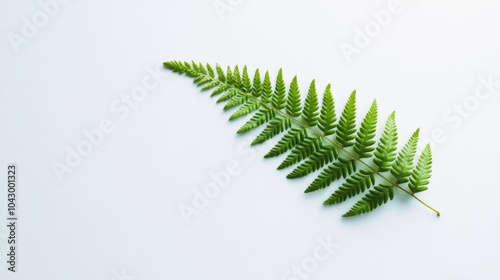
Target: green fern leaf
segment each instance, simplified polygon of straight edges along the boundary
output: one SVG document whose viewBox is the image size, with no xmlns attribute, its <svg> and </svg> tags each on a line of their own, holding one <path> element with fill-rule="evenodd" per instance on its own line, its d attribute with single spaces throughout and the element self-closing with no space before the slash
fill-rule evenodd
<svg viewBox="0 0 500 280">
<path fill-rule="evenodd" d="M 291 149 L 295 146 L 298 144 L 296 143 L 302 142 L 307 135 L 307 133 L 305 129 L 295 128 L 291 128 L 288 132 L 264 157 L 266 158 L 275 157 L 280 155 L 286 152 Z"/>
<path fill-rule="evenodd" d="M 374 153 L 374 157 L 373 161 L 376 165 L 379 172 L 384 172 L 389 171 L 392 164 L 396 158 L 396 154 L 398 138 L 396 126 L 395 121 L 395 112 L 392 112 L 386 122 L 384 130 L 381 138 Z"/>
<path fill-rule="evenodd" d="M 286 96 L 285 91 L 286 93 L 285 83 L 283 78 L 282 69 L 280 69 L 277 76 L 275 90 L 272 99 L 272 105 L 274 109 L 279 110 L 284 109 L 286 105 Z"/>
<path fill-rule="evenodd" d="M 226 77 L 224 72 L 222 68 L 219 64 L 216 64 L 217 78 L 217 79 L 223 83 L 227 82 L 226 81 Z"/>
<path fill-rule="evenodd" d="M 356 165 L 354 159 L 349 159 L 339 158 L 339 161 L 332 164 L 325 168 L 320 174 L 309 186 L 305 191 L 306 193 L 316 191 L 327 187 L 333 182 L 343 177 L 345 178 L 349 175 L 356 170 Z"/>
<path fill-rule="evenodd" d="M 211 65 L 207 63 L 206 66 L 208 75 L 212 78 L 215 78 L 215 73 Z"/>
<path fill-rule="evenodd" d="M 233 120 L 241 117 L 251 113 L 258 109 L 260 107 L 260 103 L 258 101 L 250 100 L 242 106 L 235 112 L 230 116 L 229 120 Z"/>
<path fill-rule="evenodd" d="M 370 153 L 374 150 L 373 146 L 375 142 L 373 139 L 375 136 L 378 114 L 376 101 L 373 102 L 369 110 L 361 124 L 360 128 L 357 134 L 355 139 L 354 150 L 359 158 L 367 158 L 371 157 L 372 153 Z"/>
<path fill-rule="evenodd" d="M 188 66 L 184 65 L 186 64 L 186 62 L 174 61 L 168 61 L 170 62 L 165 62 L 164 65 L 166 67 L 175 73 L 184 74 L 192 78 L 197 76 L 199 74 L 191 70 L 191 67 L 188 63 Z"/>
<path fill-rule="evenodd" d="M 270 121 L 276 115 L 275 111 L 267 108 L 262 108 L 262 109 L 256 112 L 249 121 L 242 126 L 236 133 L 241 134 L 249 131 L 260 126 L 261 125 L 266 123 Z"/>
<path fill-rule="evenodd" d="M 227 110 L 245 103 L 247 102 L 248 98 L 246 95 L 237 93 L 227 102 L 223 109 L 226 110 Z"/>
<path fill-rule="evenodd" d="M 233 70 L 232 75 L 232 84 L 237 87 L 240 88 L 242 88 L 242 78 L 239 70 L 239 66 L 237 65 L 236 65 Z"/>
<path fill-rule="evenodd" d="M 219 95 L 224 92 L 226 92 L 229 88 L 229 86 L 225 84 L 219 84 L 219 86 L 212 92 L 211 97 L 213 97 Z"/>
<path fill-rule="evenodd" d="M 381 205 L 393 199 L 394 193 L 393 186 L 391 185 L 379 184 L 381 185 L 376 186 L 372 189 L 346 213 L 342 217 L 349 217 L 353 216 L 358 215 L 372 211 Z"/>
<path fill-rule="evenodd" d="M 422 192 L 428 189 L 429 179 L 431 175 L 432 161 L 432 156 L 430 146 L 431 145 L 427 144 L 422 153 L 418 161 L 416 166 L 411 175 L 410 181 L 408 185 L 412 193 Z"/>
<path fill-rule="evenodd" d="M 267 70 L 264 77 L 264 81 L 262 87 L 262 92 L 261 103 L 264 104 L 268 104 L 271 102 L 272 96 L 272 87 L 271 82 L 270 75 L 268 71 Z"/>
<path fill-rule="evenodd" d="M 242 91 L 247 93 L 251 93 L 252 85 L 252 83 L 248 74 L 248 71 L 247 66 L 244 66 L 243 70 L 242 79 Z"/>
<path fill-rule="evenodd" d="M 238 85 L 234 83 L 233 73 L 230 67 L 228 65 L 226 72 L 226 83 L 231 86 L 236 86 Z"/>
<path fill-rule="evenodd" d="M 280 170 L 293 165 L 303 160 L 311 155 L 321 147 L 321 139 L 317 137 L 311 137 L 307 137 L 297 144 L 290 154 L 286 158 L 278 167 L 279 171 Z"/>
<path fill-rule="evenodd" d="M 367 170 L 360 170 L 347 179 L 323 204 L 328 205 L 337 204 L 342 202 L 349 198 L 350 198 L 363 192 L 374 184 L 375 184 L 375 173 Z"/>
<path fill-rule="evenodd" d="M 203 75 L 198 75 L 193 81 L 196 85 L 200 87 L 211 81 L 211 78 L 207 76 L 202 74 Z"/>
<path fill-rule="evenodd" d="M 202 91 L 205 91 L 213 88 L 218 86 L 220 83 L 217 81 L 212 81 L 208 83 L 201 88 Z"/>
<path fill-rule="evenodd" d="M 305 101 L 304 108 L 302 116 L 302 118 L 304 122 L 307 126 L 312 127 L 316 126 L 316 125 L 318 121 L 318 114 L 319 116 L 318 109 L 319 111 L 318 99 L 315 86 L 315 80 L 313 80 L 310 84 L 309 90 Z"/>
<path fill-rule="evenodd" d="M 391 174 L 395 177 L 397 185 L 408 182 L 408 178 L 411 174 L 411 171 L 413 167 L 413 162 L 416 151 L 418 141 L 419 133 L 419 129 L 417 129 L 412 135 L 408 141 L 398 155 L 396 161 L 393 165 L 391 170 Z"/>
<path fill-rule="evenodd" d="M 305 176 L 321 168 L 327 164 L 338 158 L 338 154 L 336 146 L 323 146 L 316 151 L 306 160 L 286 176 L 290 179 L 300 178 Z"/>
<path fill-rule="evenodd" d="M 192 69 L 201 74 L 206 74 L 206 70 L 205 72 L 203 65 L 200 63 L 196 63 L 195 61 L 191 61 L 191 63 Z"/>
<path fill-rule="evenodd" d="M 230 89 L 220 97 L 219 96 L 218 100 L 215 102 L 220 103 L 230 100 L 234 97 L 240 97 L 241 95 L 239 91 L 235 89 Z"/>
<path fill-rule="evenodd" d="M 368 170 L 364 169 L 360 170 L 346 180 L 324 203 L 325 205 L 338 204 L 368 189 L 375 184 L 375 174 L 383 169 L 388 170 L 386 166 L 390 166 L 396 157 L 397 133 L 395 129 L 394 116 L 392 112 L 386 123 L 382 138 L 378 144 L 375 153 L 374 162 L 378 168 Z M 376 122 L 376 117 L 377 113 L 375 100 L 371 108 L 367 114 L 363 122 L 356 138 L 356 143 L 354 149 L 358 156 L 366 152 L 367 143 L 373 144 L 371 140 L 375 131 L 373 127 Z M 363 156 L 369 158 L 372 154 Z M 371 147 L 368 152 L 374 151 Z"/>
<path fill-rule="evenodd" d="M 337 128 L 337 134 L 336 139 L 341 147 L 348 147 L 353 145 L 354 135 L 356 131 L 355 126 L 356 128 L 356 91 L 353 91 L 351 94 L 343 111 Z"/>
<path fill-rule="evenodd" d="M 253 81 L 248 73 L 248 68 L 244 66 L 241 72 L 238 66 L 224 70 L 221 66 L 191 62 L 171 61 L 163 63 L 166 67 L 176 73 L 188 75 L 201 90 L 213 90 L 210 96 L 217 97 L 217 103 L 224 103 L 224 110 L 238 108 L 228 119 L 233 120 L 251 114 L 250 118 L 236 133 L 241 134 L 265 125 L 251 145 L 262 143 L 284 132 L 284 135 L 264 157 L 276 157 L 289 152 L 278 168 L 294 167 L 286 178 L 299 178 L 320 171 L 304 192 L 311 192 L 326 188 L 335 181 L 344 178 L 340 185 L 323 204 L 327 205 L 340 203 L 361 193 L 366 193 L 343 217 L 354 216 L 369 212 L 392 199 L 394 195 L 394 188 L 398 188 L 416 199 L 415 193 L 427 190 L 431 173 L 432 157 L 429 144 L 423 151 L 414 168 L 413 163 L 416 152 L 419 130 L 415 131 L 403 148 L 397 153 L 398 135 L 393 111 L 388 118 L 381 136 L 376 140 L 378 116 L 377 102 L 373 102 L 357 130 L 356 127 L 356 90 L 351 93 L 337 122 L 335 104 L 330 85 L 326 86 L 320 107 L 315 81 L 311 82 L 302 109 L 299 85 L 296 76 L 291 81 L 287 92 L 282 69 L 278 71 L 275 86 L 271 84 L 270 73 L 266 71 L 263 80 L 258 69 L 254 72 Z M 439 212 L 416 198 L 421 202 L 439 215 Z M 385 182 L 375 185 L 377 178 Z M 409 191 L 402 185 L 408 183 Z"/>
<path fill-rule="evenodd" d="M 254 75 L 253 83 L 252 88 L 252 95 L 255 97 L 259 97 L 262 93 L 263 88 L 262 81 L 260 75 L 259 69 L 256 69 Z"/>
<path fill-rule="evenodd" d="M 331 91 L 331 87 L 329 83 L 325 90 L 323 97 L 321 112 L 320 113 L 318 127 L 322 131 L 324 136 L 332 135 L 334 133 L 336 126 L 336 117 L 334 100 Z"/>
<path fill-rule="evenodd" d="M 297 80 L 297 76 L 295 76 L 292 81 L 289 88 L 288 99 L 286 106 L 286 111 L 289 116 L 296 117 L 300 116 L 301 106 L 300 94 Z"/>
<path fill-rule="evenodd" d="M 281 133 L 282 132 L 291 127 L 291 120 L 287 118 L 277 118 L 272 120 L 271 120 L 267 127 L 259 134 L 251 144 L 252 145 L 254 145 L 262 143 Z"/>
</svg>

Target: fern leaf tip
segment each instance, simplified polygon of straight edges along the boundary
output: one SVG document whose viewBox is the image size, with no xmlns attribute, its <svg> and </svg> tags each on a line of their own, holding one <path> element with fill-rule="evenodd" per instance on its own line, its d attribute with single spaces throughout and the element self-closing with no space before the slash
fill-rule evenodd
<svg viewBox="0 0 500 280">
<path fill-rule="evenodd" d="M 163 61 L 163 66 L 169 69 L 172 69 L 172 67 L 175 63 L 175 61 L 165 61 L 164 63 Z"/>
<path fill-rule="evenodd" d="M 331 206 L 337 204 L 339 204 L 339 202 L 335 200 L 333 200 L 329 198 L 330 199 L 325 200 L 323 203 L 324 206 Z"/>
</svg>

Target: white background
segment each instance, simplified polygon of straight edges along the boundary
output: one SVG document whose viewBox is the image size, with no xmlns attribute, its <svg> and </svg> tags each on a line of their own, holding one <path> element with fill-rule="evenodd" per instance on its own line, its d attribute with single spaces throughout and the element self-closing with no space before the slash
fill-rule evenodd
<svg viewBox="0 0 500 280">
<path fill-rule="evenodd" d="M 431 280 L 500 279 L 500 218 L 498 175 L 500 86 L 495 86 L 489 97 L 479 101 L 473 95 L 482 78 L 500 81 L 500 4 L 496 1 L 401 1 L 398 13 L 348 62 L 339 45 L 343 42 L 355 46 L 356 27 L 362 30 L 374 19 L 372 14 L 387 8 L 389 1 L 351 1 L 334 4 L 329 1 L 234 1 L 232 10 L 217 14 L 212 1 L 85 1 L 71 0 L 48 18 L 48 22 L 18 45 L 11 43 L 12 33 L 23 37 L 22 28 L 43 10 L 38 1 L 1 1 L 0 6 L 0 169 L 3 174 L 0 186 L 0 279 L 139 279 L 282 279 L 288 269 L 312 258 L 319 239 L 328 237 L 340 245 L 306 277 L 310 279 L 424 279 Z M 169 60 L 190 60 L 271 70 L 273 77 L 282 66 L 287 82 L 297 73 L 303 94 L 314 77 L 320 93 L 326 84 L 331 82 L 338 111 L 343 107 L 350 91 L 357 89 L 359 114 L 363 115 L 374 97 L 379 102 L 380 127 L 392 110 L 396 110 L 400 142 L 406 141 L 414 129 L 421 127 L 422 138 L 430 139 L 434 130 L 442 131 L 444 140 L 434 147 L 433 175 L 429 190 L 419 196 L 443 213 L 439 218 L 415 200 L 396 190 L 396 199 L 370 214 L 347 220 L 340 217 L 354 203 L 353 199 L 332 208 L 321 205 L 337 185 L 310 195 L 302 192 L 313 177 L 293 181 L 274 169 L 283 158 L 263 160 L 265 149 L 247 148 L 256 132 L 241 137 L 234 133 L 245 121 L 228 122 L 229 113 L 193 85 L 190 79 L 161 70 L 161 62 Z M 6 177 L 8 163 L 18 164 L 18 273 L 7 272 Z M 63 174 L 61 183 L 52 169 L 55 161 L 64 164 L 68 147 L 74 149 L 85 138 L 81 131 L 96 129 L 103 118 L 111 120 L 114 128 L 71 173 Z M 209 205 L 186 223 L 178 208 L 180 204 L 190 205 L 195 192 L 214 180 L 209 175 L 222 171 L 234 160 L 240 171 Z M 159 70 L 161 83 L 125 117 L 110 108 L 149 75 L 148 69 Z M 459 118 L 453 107 L 466 102 L 469 109 Z"/>
</svg>

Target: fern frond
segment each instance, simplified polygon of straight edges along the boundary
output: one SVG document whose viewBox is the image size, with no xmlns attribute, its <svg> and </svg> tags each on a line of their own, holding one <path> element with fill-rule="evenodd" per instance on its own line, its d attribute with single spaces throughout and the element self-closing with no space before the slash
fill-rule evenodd
<svg viewBox="0 0 500 280">
<path fill-rule="evenodd" d="M 260 100 L 262 104 L 268 104 L 271 102 L 272 96 L 272 86 L 269 72 L 267 71 L 265 72 L 264 81 L 262 87 L 262 95 L 261 100 Z"/>
<path fill-rule="evenodd" d="M 232 84 L 237 87 L 240 88 L 242 88 L 242 78 L 240 72 L 239 67 L 240 66 L 236 65 L 233 70 L 232 75 Z"/>
<path fill-rule="evenodd" d="M 252 88 L 252 83 L 249 76 L 247 66 L 244 66 L 242 76 L 242 90 L 245 92 L 250 93 Z"/>
<path fill-rule="evenodd" d="M 260 144 L 266 141 L 279 134 L 287 129 L 291 127 L 291 120 L 288 118 L 277 118 L 272 120 L 271 120 L 267 127 L 255 138 L 251 144 L 252 145 Z"/>
<path fill-rule="evenodd" d="M 392 112 L 388 118 L 386 122 L 385 127 L 380 140 L 374 153 L 374 157 L 373 161 L 377 167 L 378 172 L 385 172 L 389 170 L 393 162 L 396 158 L 396 154 L 398 138 L 395 120 L 395 112 Z"/>
<path fill-rule="evenodd" d="M 215 73 L 211 65 L 207 63 L 206 65 L 207 69 L 207 72 L 210 77 L 215 78 Z"/>
<path fill-rule="evenodd" d="M 356 91 L 353 91 L 350 96 L 345 106 L 343 111 L 338 125 L 337 126 L 337 134 L 336 139 L 341 147 L 348 147 L 353 145 L 354 135 L 356 131 L 355 126 L 356 128 Z"/>
<path fill-rule="evenodd" d="M 234 89 L 230 89 L 226 91 L 222 96 L 218 98 L 216 102 L 219 103 L 221 103 L 230 100 L 234 97 L 237 96 L 237 97 L 241 96 L 241 95 L 238 90 Z"/>
<path fill-rule="evenodd" d="M 220 83 L 217 81 L 214 81 L 210 82 L 205 85 L 201 88 L 201 91 L 206 91 L 210 89 L 214 89 L 212 88 L 217 87 Z"/>
<path fill-rule="evenodd" d="M 181 74 L 185 74 L 190 77 L 195 78 L 198 74 L 198 73 L 192 70 L 190 64 L 186 62 L 174 61 L 167 61 L 169 62 L 164 62 L 164 66 L 166 67 L 175 73 Z"/>
<path fill-rule="evenodd" d="M 395 112 L 391 113 L 386 122 L 381 136 L 376 140 L 378 116 L 377 101 L 373 103 L 356 130 L 356 90 L 351 93 L 338 120 L 330 84 L 326 86 L 320 104 L 315 79 L 311 81 L 303 106 L 301 102 L 300 90 L 296 75 L 291 81 L 287 91 L 282 69 L 278 71 L 274 88 L 271 82 L 270 73 L 266 71 L 263 78 L 257 68 L 251 80 L 246 65 L 240 70 L 239 66 L 223 68 L 217 64 L 213 67 L 209 64 L 190 62 L 170 61 L 163 64 L 175 73 L 184 74 L 193 78 L 193 82 L 203 90 L 213 90 L 210 96 L 217 97 L 217 103 L 224 103 L 224 110 L 235 108 L 229 119 L 233 120 L 251 114 L 250 118 L 236 133 L 241 134 L 265 125 L 251 145 L 262 143 L 284 132 L 282 137 L 264 157 L 275 157 L 288 153 L 278 169 L 295 167 L 286 177 L 292 179 L 306 176 L 316 171 L 319 173 L 304 192 L 311 192 L 326 188 L 335 181 L 344 178 L 340 185 L 323 204 L 327 205 L 340 203 L 358 194 L 366 193 L 343 217 L 348 217 L 370 212 L 394 197 L 394 188 L 399 188 L 438 214 L 440 213 L 413 195 L 427 189 L 431 173 L 432 157 L 429 145 L 425 147 L 414 168 L 413 163 L 416 152 L 419 130 L 415 131 L 403 148 L 397 154 L 398 135 L 395 120 Z M 375 184 L 377 177 L 384 182 Z M 408 182 L 409 191 L 402 186 Z"/>
<path fill-rule="evenodd" d="M 275 111 L 267 108 L 262 108 L 262 109 L 256 112 L 249 121 L 242 126 L 236 133 L 241 134 L 249 131 L 260 126 L 261 125 L 270 121 L 276 115 Z"/>
<path fill-rule="evenodd" d="M 206 70 L 205 72 L 203 65 L 200 63 L 196 63 L 195 61 L 191 61 L 191 63 L 192 69 L 199 73 L 204 74 L 206 74 Z"/>
<path fill-rule="evenodd" d="M 327 187 L 333 182 L 343 177 L 345 178 L 349 175 L 356 170 L 356 163 L 354 159 L 349 159 L 339 158 L 337 162 L 335 162 L 324 169 L 320 174 L 309 186 L 305 191 L 306 193 L 316 191 Z"/>
<path fill-rule="evenodd" d="M 226 77 L 224 72 L 222 68 L 219 64 L 216 64 L 217 78 L 217 79 L 223 83 L 226 82 Z"/>
<path fill-rule="evenodd" d="M 219 86 L 211 93 L 211 97 L 213 97 L 219 95 L 224 92 L 228 90 L 229 88 L 229 86 L 225 84 L 219 84 Z"/>
<path fill-rule="evenodd" d="M 320 148 L 321 144 L 321 139 L 317 137 L 312 137 L 310 136 L 305 138 L 295 146 L 292 151 L 278 167 L 279 170 L 291 166 L 304 159 L 311 155 Z"/>
<path fill-rule="evenodd" d="M 262 93 L 263 86 L 260 74 L 259 69 L 256 69 L 254 75 L 252 89 L 252 95 L 256 97 L 259 97 Z"/>
<path fill-rule="evenodd" d="M 408 178 L 411 174 L 411 171 L 413 167 L 413 162 L 418 142 L 419 134 L 419 129 L 417 129 L 412 135 L 408 141 L 399 153 L 396 160 L 391 169 L 391 174 L 395 177 L 397 185 L 398 184 L 404 183 L 408 182 Z"/>
<path fill-rule="evenodd" d="M 279 110 L 284 109 L 286 105 L 286 93 L 285 95 L 286 90 L 285 83 L 283 77 L 282 69 L 280 69 L 277 76 L 275 89 L 274 93 L 272 97 L 272 105 L 274 109 Z"/>
<path fill-rule="evenodd" d="M 318 128 L 322 131 L 324 136 L 332 135 L 334 133 L 336 126 L 336 121 L 337 121 L 336 117 L 334 100 L 331 91 L 331 87 L 329 83 L 325 90 L 323 97 L 322 106 L 319 118 Z"/>
<path fill-rule="evenodd" d="M 319 107 L 318 106 L 318 99 L 315 86 L 315 80 L 313 80 L 310 84 L 309 90 L 305 101 L 304 108 L 302 115 L 302 118 L 304 122 L 307 126 L 312 127 L 316 126 L 318 119 L 319 112 L 318 111 Z"/>
<path fill-rule="evenodd" d="M 209 77 L 200 75 L 199 77 L 198 75 L 198 77 L 194 79 L 194 83 L 199 87 L 202 87 L 207 84 L 211 81 L 211 78 Z"/>
<path fill-rule="evenodd" d="M 374 150 L 373 146 L 375 142 L 373 139 L 375 136 L 378 114 L 376 101 L 373 102 L 369 110 L 361 124 L 360 128 L 355 138 L 354 151 L 358 156 L 360 158 L 367 158 L 371 157 L 372 153 L 370 153 Z"/>
<path fill-rule="evenodd" d="M 305 176 L 323 167 L 327 164 L 338 158 L 338 154 L 336 146 L 323 146 L 316 151 L 306 160 L 298 166 L 291 172 L 286 177 L 290 179 L 300 178 Z"/>
<path fill-rule="evenodd" d="M 302 142 L 307 135 L 307 133 L 305 129 L 297 128 L 293 128 L 288 131 L 288 132 L 264 157 L 266 158 L 275 157 L 280 155 L 286 152 L 294 147 L 297 143 Z"/>
<path fill-rule="evenodd" d="M 226 110 L 228 110 L 234 107 L 238 106 L 247 102 L 248 98 L 248 96 L 242 94 L 236 93 L 225 105 L 223 109 Z"/>
<path fill-rule="evenodd" d="M 235 112 L 230 116 L 229 120 L 233 120 L 251 113 L 258 109 L 260 107 L 260 103 L 258 101 L 250 100 L 242 106 Z"/>
<path fill-rule="evenodd" d="M 226 72 L 226 83 L 230 86 L 236 86 L 238 85 L 234 83 L 233 73 L 230 67 L 231 66 L 228 66 Z"/>
<path fill-rule="evenodd" d="M 295 76 L 292 81 L 289 88 L 288 98 L 286 106 L 286 113 L 290 116 L 294 117 L 298 117 L 300 114 L 301 108 L 301 104 L 299 88 L 297 80 L 297 76 Z"/>
<path fill-rule="evenodd" d="M 412 193 L 422 192 L 428 189 L 429 179 L 431 175 L 432 161 L 432 156 L 430 146 L 428 143 L 422 152 L 422 153 L 419 159 L 415 168 L 412 172 L 410 180 L 408 186 Z"/>
<path fill-rule="evenodd" d="M 353 216 L 358 215 L 372 211 L 381 205 L 393 199 L 394 195 L 394 191 L 392 185 L 381 184 L 376 186 L 372 189 L 346 213 L 341 216 L 345 217 L 349 217 Z"/>
<path fill-rule="evenodd" d="M 367 170 L 360 170 L 350 177 L 346 179 L 346 181 L 322 204 L 329 205 L 341 203 L 347 199 L 359 194 L 363 192 L 374 184 L 375 184 L 375 173 Z"/>
</svg>

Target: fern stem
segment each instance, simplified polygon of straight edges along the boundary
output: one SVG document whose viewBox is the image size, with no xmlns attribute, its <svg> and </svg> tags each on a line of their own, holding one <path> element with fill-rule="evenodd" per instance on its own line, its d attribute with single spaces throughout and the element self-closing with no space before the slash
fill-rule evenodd
<svg viewBox="0 0 500 280">
<path fill-rule="evenodd" d="M 433 211 L 438 215 L 436 216 L 440 216 L 440 212 L 423 201 L 412 193 L 410 192 L 398 185 L 394 185 L 406 193 L 411 196 L 425 206 L 429 209 Z"/>
<path fill-rule="evenodd" d="M 210 76 L 206 74 L 200 74 L 205 76 L 205 77 L 226 85 L 228 87 L 234 89 L 247 96 L 247 97 L 256 101 L 260 104 L 293 121 L 300 126 L 310 131 L 314 134 L 329 142 L 337 148 L 341 150 L 348 155 L 353 159 L 356 160 L 393 186 L 398 188 L 418 201 L 426 207 L 437 214 L 437 216 L 440 216 L 440 212 L 423 201 L 416 196 L 411 192 L 402 187 L 394 181 L 389 179 L 356 155 L 346 149 L 331 139 L 327 137 L 322 133 L 316 130 L 297 118 L 286 113 L 271 105 L 261 101 L 259 98 L 250 93 L 245 92 L 240 89 L 220 80 L 217 80 Z"/>
</svg>

